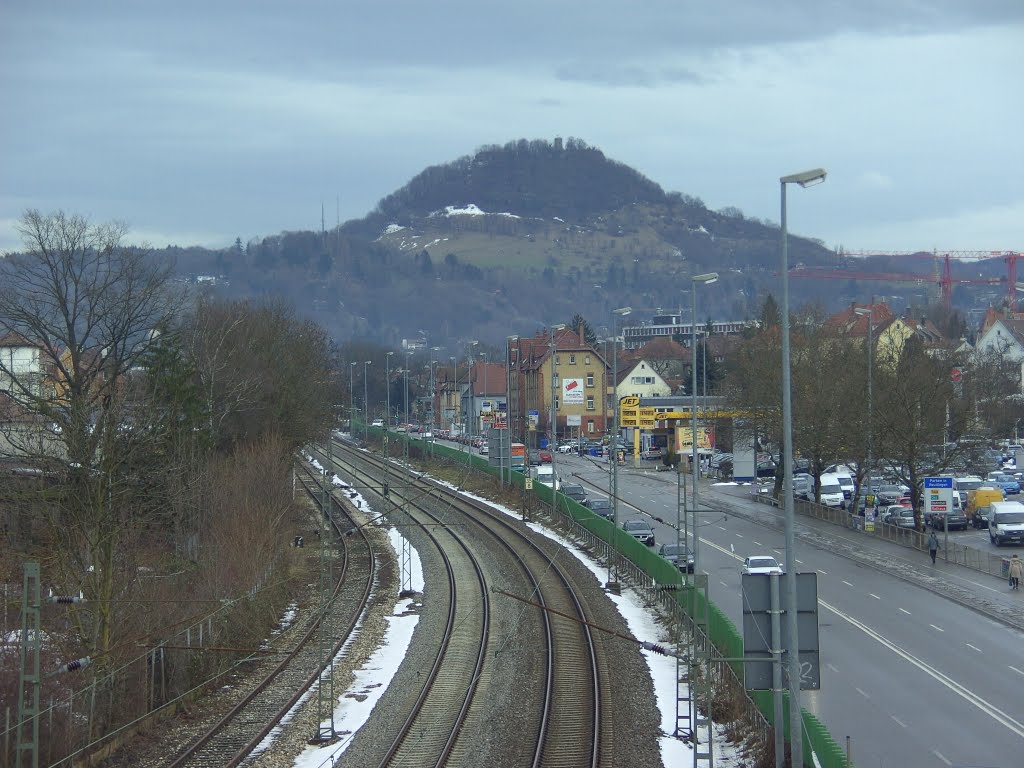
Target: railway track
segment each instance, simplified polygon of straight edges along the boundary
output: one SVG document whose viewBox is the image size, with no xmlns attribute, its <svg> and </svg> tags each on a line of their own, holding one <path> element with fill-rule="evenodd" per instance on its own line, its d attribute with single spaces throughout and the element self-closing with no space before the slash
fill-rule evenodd
<svg viewBox="0 0 1024 768">
<path fill-rule="evenodd" d="M 397 507 L 389 514 L 390 522 L 418 531 L 436 549 L 448 575 L 446 586 L 426 602 L 438 609 L 443 596 L 447 618 L 430 675 L 425 677 L 415 696 L 410 696 L 399 726 L 389 738 L 389 747 L 360 764 L 386 766 L 480 765 L 480 744 L 493 736 L 492 721 L 509 691 L 497 680 L 516 680 L 519 690 L 514 691 L 517 743 L 507 745 L 503 754 L 513 764 L 578 768 L 611 765 L 608 728 L 602 728 L 602 712 L 611 711 L 603 683 L 609 665 L 588 624 L 586 604 L 557 560 L 565 555 L 559 546 L 533 534 L 518 521 L 417 474 L 399 470 L 401 480 L 388 481 L 388 499 Z M 333 469 L 359 487 L 380 489 L 396 470 L 381 458 L 336 442 L 333 451 Z M 502 611 L 491 611 L 487 594 L 495 590 L 519 595 L 521 600 L 500 599 Z M 474 560 L 485 564 L 471 573 L 465 564 Z M 501 625 L 502 631 L 486 631 L 490 625 Z M 454 646 L 453 637 L 464 638 Z"/>
<path fill-rule="evenodd" d="M 222 718 L 185 749 L 165 763 L 171 768 L 235 767 L 246 759 L 307 691 L 320 679 L 323 665 L 323 648 L 318 640 L 321 629 L 329 639 L 327 658 L 332 658 L 350 636 L 364 612 L 371 590 L 376 569 L 375 555 L 368 539 L 334 496 L 331 488 L 329 520 L 340 548 L 341 561 L 330 599 L 278 663 L 268 663 L 269 669 L 258 684 Z M 321 482 L 327 482 L 305 466 L 300 469 L 302 488 L 319 502 L 322 496 Z M 358 532 L 358 536 L 348 536 L 346 532 Z"/>
</svg>

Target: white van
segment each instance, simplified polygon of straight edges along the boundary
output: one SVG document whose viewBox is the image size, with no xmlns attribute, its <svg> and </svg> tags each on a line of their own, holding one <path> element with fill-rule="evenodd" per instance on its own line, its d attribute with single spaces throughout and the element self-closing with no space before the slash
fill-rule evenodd
<svg viewBox="0 0 1024 768">
<path fill-rule="evenodd" d="M 550 464 L 546 465 L 542 464 L 534 468 L 534 475 L 537 481 L 554 489 L 557 490 L 560 486 L 553 468 Z"/>
<path fill-rule="evenodd" d="M 1024 504 L 1016 501 L 1000 501 L 990 503 L 988 518 L 990 539 L 993 544 L 1000 546 L 1005 543 L 1024 544 Z"/>
<path fill-rule="evenodd" d="M 843 507 L 845 499 L 839 475 L 823 474 L 820 479 L 820 491 L 819 496 L 821 504 L 831 507 Z"/>
</svg>

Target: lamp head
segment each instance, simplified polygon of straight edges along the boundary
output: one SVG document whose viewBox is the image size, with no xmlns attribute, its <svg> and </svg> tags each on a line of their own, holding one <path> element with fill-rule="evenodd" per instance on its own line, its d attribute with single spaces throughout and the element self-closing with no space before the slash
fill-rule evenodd
<svg viewBox="0 0 1024 768">
<path fill-rule="evenodd" d="M 826 175 L 826 170 L 819 168 L 814 169 L 786 176 L 779 178 L 782 184 L 796 183 L 802 187 L 812 186 L 824 182 Z"/>
<path fill-rule="evenodd" d="M 614 314 L 624 316 L 629 314 L 633 311 L 631 307 L 625 307 L 621 308 L 612 310 Z"/>
<path fill-rule="evenodd" d="M 711 272 L 698 275 L 691 277 L 691 281 L 694 283 L 701 283 L 708 284 L 716 282 L 720 275 L 716 272 Z"/>
</svg>

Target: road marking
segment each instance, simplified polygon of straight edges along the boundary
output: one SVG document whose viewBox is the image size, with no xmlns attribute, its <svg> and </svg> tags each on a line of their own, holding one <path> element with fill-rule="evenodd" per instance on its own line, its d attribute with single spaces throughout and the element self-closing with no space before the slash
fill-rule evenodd
<svg viewBox="0 0 1024 768">
<path fill-rule="evenodd" d="M 737 533 L 734 535 L 739 538 L 743 538 L 743 536 L 741 534 Z"/>
<path fill-rule="evenodd" d="M 894 716 L 889 716 L 899 725 L 904 728 L 908 727 L 904 723 Z"/>
<path fill-rule="evenodd" d="M 855 586 L 851 583 L 845 580 L 843 580 L 842 583 L 847 585 L 848 586 L 852 587 Z"/>
<path fill-rule="evenodd" d="M 826 663 L 826 667 L 830 669 L 830 670 L 834 672 L 838 672 L 838 670 L 834 665 L 830 663 Z"/>
<path fill-rule="evenodd" d="M 798 559 L 794 559 L 795 561 L 795 563 L 802 565 L 803 563 L 804 562 Z"/>
<path fill-rule="evenodd" d="M 930 624 L 931 627 L 940 632 L 944 632 L 945 631 L 941 628 L 933 624 Z"/>
<path fill-rule="evenodd" d="M 831 604 L 819 598 L 819 605 L 850 624 L 881 644 L 885 649 L 894 653 L 917 668 L 984 713 L 1024 739 L 1024 724 L 1014 718 L 942 672 L 926 663 L 887 638 L 851 616 L 847 615 Z"/>
<path fill-rule="evenodd" d="M 817 569 L 817 572 L 823 575 L 828 575 L 828 572 L 821 569 Z"/>
<path fill-rule="evenodd" d="M 873 599 L 880 600 L 881 598 L 879 596 L 872 593 L 869 593 L 870 597 L 875 598 Z"/>
<path fill-rule="evenodd" d="M 1009 668 L 1018 674 L 1023 675 L 1024 675 L 1024 671 L 1021 670 L 1009 664 Z"/>
<path fill-rule="evenodd" d="M 722 581 L 720 581 L 720 584 L 724 587 L 729 587 L 729 586 L 726 582 Z"/>
<path fill-rule="evenodd" d="M 757 546 L 763 546 L 763 544 L 761 542 L 754 540 L 751 541 Z"/>
<path fill-rule="evenodd" d="M 899 610 L 907 615 L 912 615 L 911 612 L 907 611 L 906 609 L 900 608 L 899 609 Z"/>
<path fill-rule="evenodd" d="M 865 698 L 870 700 L 870 696 L 861 689 L 856 687 L 855 686 L 855 690 Z"/>
<path fill-rule="evenodd" d="M 722 526 L 715 526 L 717 527 L 721 530 L 724 531 L 727 529 Z"/>
<path fill-rule="evenodd" d="M 948 766 L 952 766 L 952 763 L 939 752 L 936 750 L 932 750 L 932 753 Z"/>
<path fill-rule="evenodd" d="M 965 643 L 967 647 L 968 647 L 975 651 L 980 653 L 981 649 L 969 643 Z"/>
</svg>

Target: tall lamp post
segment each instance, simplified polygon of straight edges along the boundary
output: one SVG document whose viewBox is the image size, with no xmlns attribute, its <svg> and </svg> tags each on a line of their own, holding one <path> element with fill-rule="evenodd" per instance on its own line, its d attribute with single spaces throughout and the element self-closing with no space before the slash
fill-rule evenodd
<svg viewBox="0 0 1024 768">
<path fill-rule="evenodd" d="M 394 351 L 388 351 L 386 354 L 386 405 L 385 432 L 390 428 L 391 417 L 390 410 L 390 358 L 394 353 Z"/>
<path fill-rule="evenodd" d="M 367 375 L 368 367 L 373 361 L 368 360 L 364 362 L 364 440 L 368 440 L 368 420 Z"/>
<path fill-rule="evenodd" d="M 612 405 L 613 411 L 611 437 L 609 448 L 609 460 L 611 464 L 611 498 L 613 527 L 609 544 L 614 548 L 615 538 L 618 534 L 618 510 L 617 477 L 619 435 L 618 416 L 619 408 L 617 369 L 618 323 L 618 318 L 631 314 L 631 307 L 624 307 L 613 310 L 613 375 L 612 386 L 613 390 Z M 613 589 L 617 586 L 617 578 L 613 578 L 612 571 L 614 558 L 611 551 L 608 558 L 608 574 L 606 588 Z"/>
<path fill-rule="evenodd" d="M 510 364 L 511 352 L 511 345 L 520 338 L 516 335 L 506 337 L 505 360 L 505 382 L 506 386 L 505 427 L 504 433 L 507 438 L 506 443 L 507 453 L 504 448 L 500 452 L 500 473 L 502 486 L 504 486 L 504 467 L 507 462 L 509 470 L 508 475 L 508 485 L 512 485 L 511 474 L 512 470 L 511 459 L 512 428 L 511 393 L 511 368 Z"/>
<path fill-rule="evenodd" d="M 466 342 L 467 348 L 467 390 L 469 397 L 468 405 L 464 405 L 462 409 L 464 413 L 464 426 L 467 438 L 466 444 L 467 452 L 467 465 L 471 465 L 472 459 L 473 423 L 475 407 L 475 396 L 473 388 L 473 379 L 472 372 L 474 365 L 475 355 L 473 348 L 479 344 L 478 340 L 471 340 Z"/>
<path fill-rule="evenodd" d="M 697 344 L 696 340 L 697 312 L 696 293 L 699 285 L 710 284 L 718 280 L 718 273 L 713 272 L 692 276 L 691 281 L 691 307 L 692 311 L 691 334 L 691 416 L 692 470 L 693 528 L 694 577 L 699 573 L 699 535 L 698 486 L 699 457 L 698 444 L 697 395 Z"/>
<path fill-rule="evenodd" d="M 555 457 L 557 453 L 557 412 L 556 397 L 559 390 L 559 383 L 557 371 L 557 345 L 555 333 L 566 328 L 566 324 L 551 325 L 550 332 L 550 351 L 552 375 L 550 397 L 550 429 L 551 433 L 549 438 L 548 451 L 552 458 L 552 498 L 551 505 L 553 519 L 557 509 L 557 474 L 555 468 Z"/>
<path fill-rule="evenodd" d="M 354 371 L 357 364 L 356 360 L 355 361 L 350 362 L 350 390 L 349 413 L 349 435 L 353 434 L 355 408 L 354 407 Z"/>
<path fill-rule="evenodd" d="M 803 766 L 802 749 L 802 721 L 800 703 L 800 673 L 797 604 L 797 580 L 795 556 L 795 529 L 793 491 L 793 444 L 792 421 L 788 259 L 786 191 L 788 184 L 797 184 L 804 188 L 823 182 L 827 176 L 824 169 L 816 169 L 780 177 L 781 205 L 781 261 L 782 295 L 781 320 L 782 342 L 783 449 L 783 488 L 785 535 L 785 565 L 786 617 L 789 645 L 788 671 L 789 675 L 790 723 L 792 766 Z"/>
<path fill-rule="evenodd" d="M 866 308 L 857 308 L 853 311 L 859 316 L 866 316 L 868 320 L 867 353 L 867 385 L 868 407 L 868 424 L 866 470 L 865 479 L 867 491 L 864 495 L 865 509 L 867 505 L 867 497 L 872 491 L 873 445 L 873 364 L 874 347 L 873 334 L 873 304 Z"/>
</svg>

